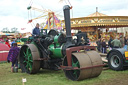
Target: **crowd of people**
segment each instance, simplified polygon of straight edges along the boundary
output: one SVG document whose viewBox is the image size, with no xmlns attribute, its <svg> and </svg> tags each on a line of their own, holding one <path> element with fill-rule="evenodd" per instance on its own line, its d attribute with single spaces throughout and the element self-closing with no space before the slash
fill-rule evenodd
<svg viewBox="0 0 128 85">
<path fill-rule="evenodd" d="M 6 45 L 10 48 L 11 48 L 12 44 L 16 42 L 16 40 L 14 39 L 12 40 L 6 39 L 6 41 L 2 40 L 0 40 L 0 43 L 2 43 Z"/>
<path fill-rule="evenodd" d="M 128 37 L 122 37 L 124 36 L 117 37 L 116 35 L 115 39 L 112 39 L 111 36 L 109 40 L 107 43 L 103 37 L 103 39 L 101 38 L 96 41 L 97 46 L 97 50 L 100 52 L 105 53 L 107 53 L 107 48 L 111 50 L 112 49 L 117 48 L 121 48 L 125 47 L 123 48 L 127 47 L 128 43 Z"/>
</svg>

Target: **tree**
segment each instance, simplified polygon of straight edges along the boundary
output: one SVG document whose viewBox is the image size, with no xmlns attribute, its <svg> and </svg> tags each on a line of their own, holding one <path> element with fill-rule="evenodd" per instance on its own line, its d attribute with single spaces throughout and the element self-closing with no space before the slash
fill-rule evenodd
<svg viewBox="0 0 128 85">
<path fill-rule="evenodd" d="M 17 32 L 18 28 L 14 27 L 12 29 L 11 27 L 11 32 L 14 33 L 18 32 L 18 30 Z"/>
<path fill-rule="evenodd" d="M 3 28 L 1 31 L 4 33 L 10 33 L 9 29 L 6 27 L 7 28 Z"/>
</svg>

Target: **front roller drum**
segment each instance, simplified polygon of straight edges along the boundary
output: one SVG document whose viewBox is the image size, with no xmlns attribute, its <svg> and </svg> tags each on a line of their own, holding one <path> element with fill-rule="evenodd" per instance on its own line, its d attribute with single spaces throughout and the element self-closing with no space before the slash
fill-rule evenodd
<svg viewBox="0 0 128 85">
<path fill-rule="evenodd" d="M 40 67 L 40 61 L 37 60 L 40 58 L 40 57 L 38 49 L 34 44 L 25 44 L 27 45 L 23 45 L 21 48 L 19 58 L 20 65 L 22 72 L 27 72 L 25 73 L 33 74 L 38 72 Z"/>
<path fill-rule="evenodd" d="M 100 56 L 96 51 L 88 51 L 86 52 L 82 52 L 72 53 L 72 62 L 71 60 L 72 64 L 72 67 L 77 67 L 80 69 L 70 70 L 64 70 L 65 74 L 67 78 L 75 81 L 79 80 L 83 80 L 84 79 L 96 77 L 100 75 L 102 71 L 103 64 Z M 65 57 L 63 64 L 64 66 L 68 66 L 67 62 L 67 58 Z M 90 67 L 92 68 L 87 68 Z"/>
</svg>

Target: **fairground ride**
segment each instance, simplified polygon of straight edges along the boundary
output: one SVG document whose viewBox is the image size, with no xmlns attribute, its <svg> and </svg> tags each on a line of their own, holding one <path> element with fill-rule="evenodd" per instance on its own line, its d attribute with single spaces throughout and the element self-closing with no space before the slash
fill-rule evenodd
<svg viewBox="0 0 128 85">
<path fill-rule="evenodd" d="M 31 5 L 27 7 L 28 11 L 28 20 L 29 18 L 28 23 L 31 23 L 32 26 L 35 25 L 33 21 L 36 21 L 38 19 L 42 19 L 42 24 L 41 22 L 40 25 L 43 30 L 44 29 L 49 29 L 47 30 L 54 29 L 61 30 L 62 28 L 62 21 L 58 18 L 59 16 L 62 17 L 60 14 L 60 12 L 58 13 L 51 11 L 53 10 L 43 8 L 41 9 L 34 7 Z M 33 17 L 32 14 L 33 16 L 32 11 L 35 11 L 43 13 L 42 14 L 36 17 L 32 18 Z M 68 1 L 69 4 L 72 5 L 70 4 L 69 0 L 65 1 L 67 0 L 60 0 L 59 2 L 61 3 L 64 2 L 67 4 L 67 2 Z M 41 18 L 46 18 L 44 19 L 46 21 L 43 21 L 43 19 Z"/>
</svg>

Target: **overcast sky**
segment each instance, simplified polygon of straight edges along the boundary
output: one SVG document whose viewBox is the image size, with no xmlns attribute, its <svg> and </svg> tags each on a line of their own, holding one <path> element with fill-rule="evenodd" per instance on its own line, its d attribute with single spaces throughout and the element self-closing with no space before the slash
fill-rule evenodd
<svg viewBox="0 0 128 85">
<path fill-rule="evenodd" d="M 44 13 L 32 10 L 30 15 L 30 11 L 29 14 L 27 8 L 29 5 L 33 5 L 32 6 L 43 10 L 44 9 L 48 10 L 49 9 L 55 12 L 55 14 L 59 14 L 57 16 L 61 19 L 62 19 L 63 13 L 63 6 L 67 4 L 68 4 L 67 0 L 63 0 L 63 2 L 58 2 L 61 0 L 0 0 L 0 31 L 4 28 L 6 27 L 10 29 L 14 27 L 16 27 L 18 28 L 20 32 L 24 32 L 20 30 L 22 29 L 20 28 L 27 28 L 24 31 L 25 32 L 32 32 L 33 27 L 36 22 L 42 23 L 40 22 L 45 22 L 46 17 L 33 21 L 33 24 L 28 24 L 28 17 L 30 20 L 31 16 L 32 18 L 37 17 L 40 15 L 46 15 Z M 95 12 L 96 11 L 96 7 L 98 7 L 98 12 L 111 16 L 128 16 L 128 0 L 69 0 L 73 7 L 73 11 L 70 12 L 73 13 L 73 17 L 75 18 L 80 17 L 86 17 L 86 16 L 91 14 Z"/>
</svg>

